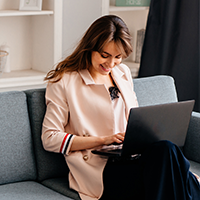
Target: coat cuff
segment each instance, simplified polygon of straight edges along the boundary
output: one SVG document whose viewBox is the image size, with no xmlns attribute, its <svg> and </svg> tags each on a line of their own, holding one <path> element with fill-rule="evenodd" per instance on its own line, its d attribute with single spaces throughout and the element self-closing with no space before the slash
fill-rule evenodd
<svg viewBox="0 0 200 200">
<path fill-rule="evenodd" d="M 60 149 L 60 153 L 65 154 L 63 155 L 68 155 L 69 153 L 70 148 L 74 137 L 74 135 L 72 134 L 67 133 L 64 138 L 61 145 Z"/>
</svg>

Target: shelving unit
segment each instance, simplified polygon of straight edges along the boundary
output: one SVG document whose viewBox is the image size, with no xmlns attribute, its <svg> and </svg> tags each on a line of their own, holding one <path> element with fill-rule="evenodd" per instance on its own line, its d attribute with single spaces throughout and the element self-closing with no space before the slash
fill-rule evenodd
<svg viewBox="0 0 200 200">
<path fill-rule="evenodd" d="M 0 45 L 8 45 L 10 48 L 10 60 L 11 72 L 0 74 L 0 91 L 19 90 L 44 87 L 46 86 L 43 80 L 47 72 L 55 66 L 65 55 L 65 50 L 69 49 L 83 33 L 91 23 L 93 21 L 98 17 L 107 14 L 114 14 L 120 16 L 125 21 L 129 28 L 130 32 L 133 37 L 133 48 L 136 44 L 136 32 L 140 29 L 145 28 L 148 11 L 148 7 L 118 7 L 114 6 L 114 0 L 99 0 L 95 3 L 93 0 L 82 3 L 82 7 L 77 7 L 77 3 L 80 3 L 79 0 L 73 0 L 73 4 L 70 0 L 43 0 L 42 11 L 19 11 L 19 0 L 14 1 L 10 0 L 0 0 L 0 22 L 1 26 L 0 37 Z M 134 63 L 135 57 L 135 47 L 132 54 L 125 62 L 130 68 L 134 77 L 137 76 L 137 72 L 139 68 L 139 63 Z M 82 19 L 81 20 L 82 25 L 71 28 L 73 23 L 81 23 L 75 20 L 77 16 Z M 63 13 L 64 6 L 67 12 Z M 91 5 L 93 9 L 89 9 Z M 87 15 L 85 12 L 87 9 Z"/>
</svg>

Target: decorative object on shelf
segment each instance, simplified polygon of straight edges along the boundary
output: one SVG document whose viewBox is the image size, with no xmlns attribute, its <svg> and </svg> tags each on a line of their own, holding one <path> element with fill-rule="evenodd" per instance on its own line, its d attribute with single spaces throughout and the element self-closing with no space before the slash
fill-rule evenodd
<svg viewBox="0 0 200 200">
<path fill-rule="evenodd" d="M 145 31 L 145 29 L 142 29 L 137 31 L 137 35 L 136 50 L 135 61 L 136 63 L 140 63 L 141 58 L 141 54 L 144 41 Z"/>
<path fill-rule="evenodd" d="M 9 73 L 10 71 L 10 47 L 7 45 L 1 45 L 0 48 L 1 51 L 9 53 L 8 54 L 6 57 L 6 62 L 4 66 L 3 72 Z"/>
<path fill-rule="evenodd" d="M 0 74 L 2 74 L 3 73 L 6 62 L 7 56 L 8 56 L 8 52 L 1 50 L 0 51 Z"/>
<path fill-rule="evenodd" d="M 115 3 L 116 6 L 149 6 L 150 5 L 150 1 L 152 0 L 116 0 Z"/>
<path fill-rule="evenodd" d="M 20 0 L 20 3 L 19 10 L 33 10 L 31 11 L 36 10 L 42 10 L 42 0 Z"/>
</svg>

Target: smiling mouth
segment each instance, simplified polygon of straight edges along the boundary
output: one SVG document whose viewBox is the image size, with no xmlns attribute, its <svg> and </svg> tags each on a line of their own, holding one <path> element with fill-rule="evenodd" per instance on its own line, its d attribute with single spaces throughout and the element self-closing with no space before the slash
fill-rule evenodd
<svg viewBox="0 0 200 200">
<path fill-rule="evenodd" d="M 108 72 L 112 69 L 109 68 L 106 68 L 102 65 L 100 65 L 104 71 Z"/>
</svg>

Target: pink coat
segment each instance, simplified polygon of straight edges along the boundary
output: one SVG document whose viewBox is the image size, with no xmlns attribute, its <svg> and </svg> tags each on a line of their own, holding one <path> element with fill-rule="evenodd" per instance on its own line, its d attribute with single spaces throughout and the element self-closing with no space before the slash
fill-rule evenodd
<svg viewBox="0 0 200 200">
<path fill-rule="evenodd" d="M 66 138 L 66 133 L 71 133 L 80 136 L 97 136 L 110 135 L 114 134 L 114 113 L 111 100 L 108 91 L 104 85 L 95 84 L 88 70 L 83 70 L 79 72 L 66 73 L 60 81 L 56 83 L 49 83 L 46 92 L 46 99 L 47 109 L 43 124 L 42 137 L 43 146 L 47 151 L 60 152 L 65 138 Z M 92 200 L 99 199 L 103 192 L 103 185 L 102 174 L 107 160 L 91 153 L 91 150 L 86 150 L 73 152 L 69 152 L 74 137 L 72 137 L 69 143 L 64 156 L 70 169 L 69 178 L 70 187 L 79 192 L 81 199 L 88 200 Z M 137 107 L 138 105 L 136 96 L 133 90 L 133 84 L 131 74 L 129 69 L 125 64 L 121 64 L 113 68 L 111 73 L 114 80 L 121 92 L 123 100 L 124 100 L 126 109 L 126 117 L 128 118 L 129 111 L 131 107 Z"/>
</svg>

